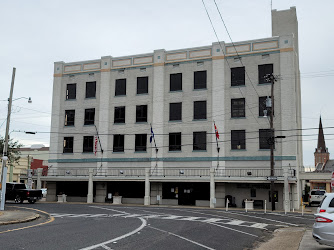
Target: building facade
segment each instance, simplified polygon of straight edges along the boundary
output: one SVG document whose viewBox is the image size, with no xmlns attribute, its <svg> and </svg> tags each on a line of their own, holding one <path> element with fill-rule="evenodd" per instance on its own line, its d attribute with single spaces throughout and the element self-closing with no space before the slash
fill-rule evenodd
<svg viewBox="0 0 334 250">
<path fill-rule="evenodd" d="M 301 125 L 301 101 L 299 71 L 298 28 L 296 10 L 293 6 L 290 10 L 272 11 L 272 37 L 231 43 L 217 42 L 207 46 L 169 51 L 161 49 L 152 53 L 120 57 L 105 56 L 100 59 L 70 63 L 55 62 L 54 74 L 49 165 L 48 176 L 42 176 L 48 183 L 48 200 L 55 200 L 58 193 L 66 193 L 69 200 L 104 202 L 108 194 L 122 196 L 123 203 L 213 206 L 224 207 L 227 197 L 232 205 L 241 207 L 246 199 L 255 201 L 262 208 L 265 201 L 269 202 L 270 148 L 268 141 L 270 131 L 266 101 L 271 94 L 271 84 L 265 81 L 264 76 L 270 74 L 282 76 L 274 85 L 274 120 L 275 136 L 286 136 L 286 139 L 277 139 L 275 146 L 276 203 L 278 208 L 283 208 L 284 200 L 289 201 L 289 208 L 298 207 L 301 188 L 298 180 L 299 170 L 302 164 L 302 146 L 299 138 Z M 219 140 L 215 131 L 214 123 L 219 133 Z"/>
</svg>

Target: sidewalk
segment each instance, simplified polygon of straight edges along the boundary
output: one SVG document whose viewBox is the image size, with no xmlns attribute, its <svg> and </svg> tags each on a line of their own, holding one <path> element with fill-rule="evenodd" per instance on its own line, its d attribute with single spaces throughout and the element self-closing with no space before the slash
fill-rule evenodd
<svg viewBox="0 0 334 250">
<path fill-rule="evenodd" d="M 4 210 L 6 211 L 0 211 L 0 226 L 3 225 L 13 224 L 17 223 L 21 223 L 31 221 L 36 219 L 40 217 L 39 214 L 36 213 L 32 211 L 21 209 L 23 210 L 17 210 L 13 208 L 8 208 L 8 207 Z"/>
</svg>

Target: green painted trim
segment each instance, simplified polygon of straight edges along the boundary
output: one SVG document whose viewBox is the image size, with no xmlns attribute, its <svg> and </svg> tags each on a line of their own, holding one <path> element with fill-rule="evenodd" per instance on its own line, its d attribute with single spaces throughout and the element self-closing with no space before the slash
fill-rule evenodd
<svg viewBox="0 0 334 250">
<path fill-rule="evenodd" d="M 217 161 L 218 157 L 166 157 L 162 158 L 107 158 L 97 158 L 75 159 L 49 159 L 48 162 L 51 163 L 79 163 L 100 162 L 152 162 L 156 161 L 171 162 L 185 162 L 208 161 Z M 230 157 L 220 157 L 219 156 L 219 161 L 270 161 L 270 156 L 232 156 Z M 290 160 L 296 160 L 296 156 L 275 156 L 275 161 Z"/>
</svg>

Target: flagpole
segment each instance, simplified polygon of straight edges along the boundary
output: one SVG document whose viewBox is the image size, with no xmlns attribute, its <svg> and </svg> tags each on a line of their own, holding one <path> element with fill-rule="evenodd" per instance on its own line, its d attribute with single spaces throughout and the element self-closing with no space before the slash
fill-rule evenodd
<svg viewBox="0 0 334 250">
<path fill-rule="evenodd" d="M 218 140 L 219 134 L 217 128 L 215 124 L 215 120 L 214 122 L 215 136 L 216 137 L 217 151 L 218 154 L 217 161 L 218 159 L 217 164 L 217 170 L 219 166 L 219 155 L 220 149 L 218 144 Z"/>
</svg>

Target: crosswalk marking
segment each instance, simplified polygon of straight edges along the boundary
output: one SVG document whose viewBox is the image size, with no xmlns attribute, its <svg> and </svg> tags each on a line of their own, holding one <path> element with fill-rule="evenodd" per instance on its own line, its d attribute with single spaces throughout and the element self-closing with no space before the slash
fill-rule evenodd
<svg viewBox="0 0 334 250">
<path fill-rule="evenodd" d="M 265 229 L 269 224 L 264 223 L 260 223 L 245 221 L 233 219 L 217 218 L 198 217 L 188 216 L 182 216 L 172 215 L 156 214 L 152 215 L 146 214 L 66 214 L 54 213 L 50 215 L 56 218 L 68 217 L 69 218 L 109 218 L 113 217 L 130 218 L 137 218 L 154 219 L 171 220 L 186 221 L 190 221 L 206 223 L 219 226 L 220 225 L 229 225 L 247 227 L 261 229 Z"/>
</svg>

